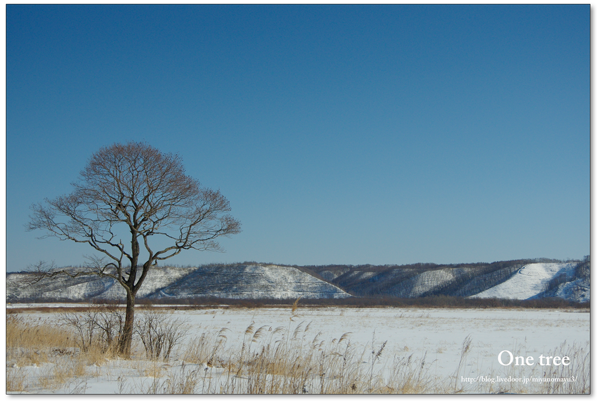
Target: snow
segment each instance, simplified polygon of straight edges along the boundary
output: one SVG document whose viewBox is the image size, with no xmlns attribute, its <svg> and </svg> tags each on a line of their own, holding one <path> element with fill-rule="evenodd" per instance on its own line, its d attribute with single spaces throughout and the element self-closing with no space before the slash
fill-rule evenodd
<svg viewBox="0 0 600 406">
<path fill-rule="evenodd" d="M 574 300 L 578 302 L 590 302 L 590 285 L 582 279 L 577 279 L 577 280 L 565 283 L 558 287 L 557 296 L 563 298 L 570 300 Z"/>
<path fill-rule="evenodd" d="M 226 345 L 232 352 L 240 349 L 246 328 L 253 323 L 256 329 L 261 326 L 280 327 L 292 332 L 300 325 L 304 328 L 311 323 L 306 333 L 309 341 L 319 333 L 322 340 L 339 339 L 344 333 L 349 333 L 350 340 L 357 349 L 376 347 L 387 341 L 380 367 L 385 369 L 393 358 L 413 356 L 415 360 L 425 358 L 431 376 L 448 380 L 455 374 L 461 358 L 462 344 L 468 335 L 472 340 L 472 347 L 458 376 L 463 378 L 490 377 L 543 377 L 543 372 L 539 366 L 505 367 L 498 363 L 498 353 L 507 349 L 516 355 L 537 357 L 559 352 L 570 346 L 580 346 L 589 352 L 590 345 L 590 313 L 561 310 L 451 309 L 381 308 L 331 308 L 299 308 L 293 315 L 289 308 L 259 308 L 255 309 L 223 308 L 199 310 L 177 310 L 172 316 L 184 319 L 188 325 L 187 341 L 204 333 L 216 333 L 226 327 Z M 140 373 L 139 363 L 164 369 L 167 376 L 197 369 L 210 376 L 214 384 L 223 374 L 223 370 L 213 367 L 186 364 L 176 355 L 170 362 L 158 364 L 140 360 L 113 360 L 101 366 L 89 365 L 87 376 L 71 382 L 63 388 L 45 393 L 81 393 L 92 394 L 137 393 L 147 390 L 153 383 L 152 379 Z M 49 365 L 20 367 L 31 378 L 48 372 Z M 57 315 L 51 313 L 25 313 L 22 317 L 52 322 Z M 19 367 L 9 366 L 8 370 L 17 371 Z M 197 387 L 196 392 L 202 392 L 202 387 Z"/>
<path fill-rule="evenodd" d="M 577 263 L 533 263 L 523 267 L 508 280 L 478 294 L 470 296 L 474 298 L 498 298 L 524 300 L 529 299 L 543 292 L 547 282 L 562 274 L 572 275 Z"/>
</svg>

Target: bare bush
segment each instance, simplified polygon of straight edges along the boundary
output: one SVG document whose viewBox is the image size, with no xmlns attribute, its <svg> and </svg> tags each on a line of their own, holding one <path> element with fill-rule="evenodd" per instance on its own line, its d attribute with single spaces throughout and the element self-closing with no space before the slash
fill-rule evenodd
<svg viewBox="0 0 600 406">
<path fill-rule="evenodd" d="M 99 306 L 80 313 L 64 312 L 59 315 L 59 323 L 74 330 L 76 343 L 82 351 L 87 352 L 92 348 L 100 348 L 101 352 L 113 351 L 117 341 L 123 332 L 124 320 L 124 314 L 113 307 Z"/>
<path fill-rule="evenodd" d="M 179 343 L 186 333 L 184 329 L 186 323 L 178 318 L 169 318 L 167 314 L 153 311 L 145 311 L 138 319 L 135 324 L 134 330 L 136 335 L 140 338 L 145 349 L 147 358 L 155 360 L 160 359 L 168 361 L 175 346 Z"/>
</svg>

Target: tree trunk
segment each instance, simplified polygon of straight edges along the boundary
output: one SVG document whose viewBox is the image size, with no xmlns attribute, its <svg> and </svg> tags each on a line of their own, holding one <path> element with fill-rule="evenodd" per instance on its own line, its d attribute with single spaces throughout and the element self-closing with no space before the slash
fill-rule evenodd
<svg viewBox="0 0 600 406">
<path fill-rule="evenodd" d="M 125 324 L 119 341 L 118 350 L 119 354 L 127 358 L 131 357 L 130 356 L 133 333 L 135 297 L 137 292 L 136 285 L 137 264 L 139 255 L 139 244 L 137 240 L 137 233 L 135 227 L 130 227 L 130 231 L 132 235 L 131 245 L 132 251 L 131 255 L 132 255 L 128 278 L 125 282 L 127 295 Z"/>
<path fill-rule="evenodd" d="M 119 343 L 118 350 L 121 355 L 127 358 L 130 356 L 133 333 L 134 312 L 135 300 L 135 295 L 128 290 L 127 292 L 127 296 L 126 313 L 125 322 L 122 334 L 119 339 Z"/>
</svg>

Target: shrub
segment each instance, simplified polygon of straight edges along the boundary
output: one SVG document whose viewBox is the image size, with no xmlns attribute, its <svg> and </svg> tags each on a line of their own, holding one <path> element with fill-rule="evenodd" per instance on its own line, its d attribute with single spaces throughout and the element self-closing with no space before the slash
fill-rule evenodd
<svg viewBox="0 0 600 406">
<path fill-rule="evenodd" d="M 103 306 L 95 306 L 85 311 L 76 313 L 70 312 L 64 312 L 59 315 L 59 321 L 62 325 L 67 326 L 74 331 L 76 343 L 82 351 L 88 352 L 93 348 L 99 348 L 102 353 L 108 352 L 113 350 L 119 338 L 123 331 L 124 321 L 124 313 L 115 307 Z"/>
<path fill-rule="evenodd" d="M 164 361 L 168 361 L 173 349 L 186 334 L 184 329 L 185 323 L 178 318 L 170 318 L 164 313 L 153 311 L 146 311 L 141 313 L 136 321 L 134 330 L 142 342 L 146 352 L 147 357 L 154 360 L 162 358 Z"/>
</svg>

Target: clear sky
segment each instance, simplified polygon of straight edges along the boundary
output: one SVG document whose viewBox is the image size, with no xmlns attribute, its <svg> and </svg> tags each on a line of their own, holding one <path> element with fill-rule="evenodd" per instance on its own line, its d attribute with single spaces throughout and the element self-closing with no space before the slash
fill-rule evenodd
<svg viewBox="0 0 600 406">
<path fill-rule="evenodd" d="M 42 259 L 62 265 L 81 264 L 88 248 L 54 239 L 36 239 L 43 233 L 25 231 L 32 204 L 67 193 L 93 152 L 114 142 L 144 141 L 166 152 L 179 153 L 188 172 L 208 187 L 218 189 L 230 200 L 233 215 L 242 222 L 242 233 L 220 242 L 227 253 L 188 252 L 172 259 L 171 263 L 198 265 L 213 262 L 255 261 L 288 264 L 403 264 L 419 262 L 456 263 L 543 257 L 577 260 L 590 252 L 590 5 L 534 6 L 44 6 L 7 5 L 6 12 L 6 227 L 7 271 L 17 271 Z"/>
</svg>

